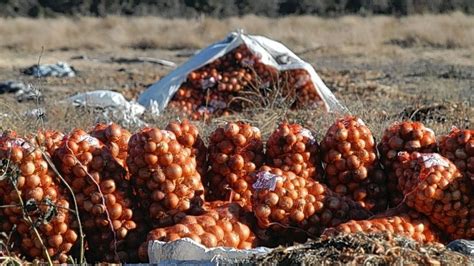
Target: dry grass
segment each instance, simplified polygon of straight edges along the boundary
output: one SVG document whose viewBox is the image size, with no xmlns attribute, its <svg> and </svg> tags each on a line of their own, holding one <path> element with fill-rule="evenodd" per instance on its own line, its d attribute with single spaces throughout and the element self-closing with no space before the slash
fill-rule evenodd
<svg viewBox="0 0 474 266">
<path fill-rule="evenodd" d="M 446 63 L 473 66 L 472 59 L 474 52 L 474 18 L 460 13 L 441 15 L 421 15 L 399 18 L 383 16 L 363 17 L 349 16 L 329 19 L 310 16 L 286 17 L 277 19 L 249 16 L 219 20 L 211 18 L 197 20 L 167 19 L 152 17 L 65 18 L 36 20 L 24 18 L 0 19 L 0 78 L 27 79 L 17 73 L 17 68 L 36 63 L 42 46 L 47 50 L 42 62 L 49 63 L 59 60 L 66 60 L 79 53 L 98 55 L 124 56 L 147 53 L 179 61 L 187 59 L 174 57 L 170 49 L 201 48 L 216 40 L 220 40 L 231 30 L 242 28 L 250 33 L 264 35 L 282 42 L 297 52 L 319 47 L 318 53 L 304 53 L 302 58 L 317 64 L 316 69 L 324 73 L 315 59 L 322 57 L 350 62 L 355 65 L 394 62 L 404 56 L 403 64 L 411 64 L 412 60 L 442 60 Z M 97 121 L 97 116 L 89 110 L 78 111 L 66 106 L 58 105 L 56 100 L 61 100 L 75 92 L 106 88 L 113 88 L 125 93 L 129 92 L 125 87 L 129 86 L 143 90 L 146 84 L 155 81 L 157 73 L 166 74 L 170 69 L 158 70 L 147 65 L 127 65 L 128 72 L 117 72 L 123 65 L 76 61 L 71 62 L 82 71 L 78 77 L 69 79 L 25 80 L 46 89 L 46 102 L 38 106 L 31 104 L 16 104 L 12 98 L 0 96 L 0 129 L 15 129 L 22 133 L 32 132 L 41 127 L 52 128 L 68 132 L 74 127 L 89 128 Z M 400 119 L 400 113 L 405 107 L 416 108 L 420 105 L 448 101 L 452 101 L 457 109 L 445 116 L 445 122 L 427 118 L 423 121 L 440 134 L 446 133 L 452 125 L 463 127 L 472 125 L 474 110 L 469 84 L 469 77 L 463 80 L 422 77 L 417 80 L 410 79 L 403 84 L 390 84 L 397 74 L 381 69 L 381 76 L 388 74 L 394 75 L 388 80 L 380 81 L 376 80 L 375 90 L 368 90 L 365 86 L 369 80 L 356 81 L 357 75 L 347 77 L 349 83 L 362 83 L 354 88 L 344 86 L 335 94 L 353 113 L 363 118 L 379 139 L 389 123 Z M 208 136 L 213 129 L 225 121 L 236 119 L 250 122 L 261 129 L 264 136 L 268 136 L 281 120 L 287 120 L 300 123 L 317 132 L 320 139 L 335 118 L 318 110 L 305 110 L 291 112 L 284 108 L 253 108 L 234 116 L 216 119 L 212 122 L 197 122 L 204 136 Z M 167 113 L 157 118 L 150 117 L 146 120 L 152 125 L 163 127 L 171 120 L 182 116 L 176 113 Z M 46 109 L 47 118 L 44 122 L 33 117 L 25 117 L 24 112 L 41 106 Z M 331 69 L 323 78 L 332 90 L 336 85 L 327 82 L 339 79 L 340 73 Z M 136 52 L 137 48 L 150 50 Z M 1 117 L 2 113 L 6 113 L 9 117 Z M 70 50 L 63 53 L 57 49 Z M 420 87 L 416 91 L 411 87 Z"/>
<path fill-rule="evenodd" d="M 69 48 L 112 49 L 123 47 L 138 47 L 142 45 L 146 47 L 167 49 L 190 48 L 198 48 L 220 39 L 230 31 L 241 28 L 252 34 L 262 34 L 281 41 L 297 51 L 318 46 L 343 48 L 353 46 L 363 46 L 365 51 L 372 51 L 388 41 L 395 39 L 409 39 L 415 37 L 422 44 L 445 46 L 451 45 L 470 49 L 474 49 L 474 18 L 460 13 L 454 13 L 445 15 L 420 15 L 400 18 L 381 16 L 376 16 L 364 18 L 353 16 L 325 19 L 312 16 L 285 17 L 277 19 L 249 16 L 219 20 L 211 18 L 195 20 L 177 19 L 166 19 L 155 17 L 109 17 L 104 19 L 87 17 L 74 19 L 68 18 L 34 20 L 25 18 L 0 19 L 0 46 L 37 51 L 42 45 L 47 49 Z"/>
</svg>

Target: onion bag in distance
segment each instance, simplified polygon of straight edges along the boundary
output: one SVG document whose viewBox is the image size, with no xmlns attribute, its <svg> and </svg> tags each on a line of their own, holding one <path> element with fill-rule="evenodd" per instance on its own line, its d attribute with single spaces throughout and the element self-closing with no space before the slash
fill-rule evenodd
<svg viewBox="0 0 474 266">
<path fill-rule="evenodd" d="M 275 69 L 280 72 L 287 71 L 297 71 L 304 70 L 309 74 L 312 84 L 327 111 L 344 113 L 346 109 L 335 97 L 327 87 L 310 64 L 301 59 L 285 46 L 282 44 L 262 36 L 248 35 L 241 32 L 232 32 L 223 40 L 213 44 L 204 49 L 185 63 L 151 86 L 140 95 L 138 102 L 156 113 L 163 111 L 184 82 L 186 81 L 190 73 L 222 57 L 242 45 L 245 45 L 253 54 L 257 56 L 262 64 Z"/>
</svg>

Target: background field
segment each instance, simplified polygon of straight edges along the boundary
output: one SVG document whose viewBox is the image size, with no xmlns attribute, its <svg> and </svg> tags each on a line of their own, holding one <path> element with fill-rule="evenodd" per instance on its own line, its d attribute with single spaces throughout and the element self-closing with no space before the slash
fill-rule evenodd
<svg viewBox="0 0 474 266">
<path fill-rule="evenodd" d="M 384 14 L 405 15 L 423 13 L 444 13 L 456 10 L 472 14 L 474 10 L 474 3 L 470 0 L 335 0 L 220 0 L 86 0 L 0 0 L 0 16 L 18 16 L 49 17 L 61 14 L 70 15 L 91 15 L 95 16 L 118 15 L 156 15 L 164 17 L 195 17 L 203 15 L 215 17 L 221 17 L 238 16 L 252 14 L 274 17 L 278 16 L 304 14 L 315 14 L 328 17 L 346 14 Z"/>
<path fill-rule="evenodd" d="M 45 127 L 67 130 L 77 126 L 90 128 L 97 118 L 89 112 L 75 110 L 58 102 L 78 92 L 100 89 L 109 89 L 121 92 L 129 99 L 133 99 L 149 85 L 170 72 L 171 68 L 149 63 L 117 63 L 115 59 L 124 58 L 149 57 L 169 60 L 179 64 L 189 59 L 193 52 L 225 37 L 230 31 L 240 28 L 251 34 L 261 34 L 282 42 L 304 59 L 310 62 L 339 100 L 354 114 L 360 115 L 380 139 L 383 129 L 392 121 L 409 118 L 425 122 L 439 134 L 446 133 L 451 127 L 472 128 L 474 121 L 474 18 L 461 12 L 441 15 L 420 15 L 397 18 L 385 16 L 324 18 L 309 16 L 292 16 L 280 18 L 269 18 L 250 16 L 225 18 L 169 19 L 153 17 L 118 17 L 96 18 L 86 17 L 46 19 L 8 18 L 0 19 L 0 81 L 17 80 L 29 83 L 41 89 L 46 97 L 43 103 L 28 102 L 17 103 L 11 94 L 0 95 L 0 129 L 16 129 L 23 132 Z M 276 122 L 285 119 L 301 122 L 322 135 L 333 120 L 335 115 L 328 115 L 319 110 L 303 110 L 293 113 L 284 108 L 272 108 L 250 109 L 237 117 L 258 125 L 266 135 L 276 127 Z M 22 74 L 21 70 L 38 62 L 41 55 L 41 63 L 69 62 L 78 72 L 77 78 L 46 78 L 38 79 Z M 165 125 L 170 119 L 177 118 L 180 114 L 168 113 L 163 117 L 146 117 L 151 125 Z M 38 120 L 34 117 L 25 117 L 23 113 L 37 107 L 46 107 L 46 120 Z M 230 117 L 216 120 L 209 123 L 199 122 L 205 134 L 225 119 L 238 119 Z"/>
</svg>

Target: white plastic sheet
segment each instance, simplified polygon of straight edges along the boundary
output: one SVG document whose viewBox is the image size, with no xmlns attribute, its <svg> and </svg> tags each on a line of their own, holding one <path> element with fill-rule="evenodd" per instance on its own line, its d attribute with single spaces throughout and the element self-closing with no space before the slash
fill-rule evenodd
<svg viewBox="0 0 474 266">
<path fill-rule="evenodd" d="M 260 247 L 248 250 L 236 250 L 238 249 L 220 247 L 214 248 L 208 248 L 188 238 L 184 238 L 171 242 L 153 241 L 149 241 L 148 248 L 149 263 L 161 265 L 189 264 L 196 265 L 208 265 L 227 264 L 232 263 L 233 260 L 241 260 L 249 258 L 254 255 L 262 255 L 271 251 L 271 249 L 264 247 Z"/>
<path fill-rule="evenodd" d="M 151 86 L 141 94 L 138 100 L 139 103 L 157 113 L 163 110 L 182 84 L 186 80 L 189 73 L 215 60 L 236 48 L 243 43 L 255 54 L 261 58 L 261 62 L 265 64 L 273 67 L 280 71 L 296 69 L 303 69 L 308 72 L 315 87 L 322 100 L 327 111 L 336 112 L 345 112 L 346 108 L 341 104 L 327 87 L 310 64 L 301 59 L 285 46 L 282 44 L 262 36 L 256 36 L 244 34 L 241 32 L 233 32 L 225 39 L 219 42 L 213 44 L 204 49 L 185 63 Z"/>
<path fill-rule="evenodd" d="M 58 62 L 55 64 L 35 65 L 28 68 L 24 70 L 24 73 L 28 75 L 32 75 L 38 77 L 50 77 L 48 76 L 57 77 L 74 77 L 76 74 L 75 70 L 69 65 L 67 63 L 63 62 Z"/>
<path fill-rule="evenodd" d="M 75 106 L 81 106 L 100 109 L 103 110 L 103 115 L 111 121 L 119 118 L 123 124 L 129 126 L 141 126 L 145 124 L 139 117 L 144 113 L 145 109 L 142 105 L 132 102 L 127 101 L 121 93 L 105 90 L 98 90 L 95 91 L 80 93 L 69 98 L 67 101 Z"/>
</svg>

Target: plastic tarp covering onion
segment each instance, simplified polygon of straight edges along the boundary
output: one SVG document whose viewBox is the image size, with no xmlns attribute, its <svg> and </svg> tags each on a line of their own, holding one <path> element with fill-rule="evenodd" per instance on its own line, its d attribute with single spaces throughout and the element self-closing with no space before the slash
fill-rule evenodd
<svg viewBox="0 0 474 266">
<path fill-rule="evenodd" d="M 240 250 L 232 248 L 221 247 L 211 248 L 207 248 L 191 239 L 187 238 L 180 239 L 170 242 L 166 242 L 155 240 L 149 241 L 148 248 L 149 263 L 161 265 L 179 265 L 183 264 L 188 265 L 208 265 L 231 264 L 232 262 L 245 260 L 255 255 L 262 255 L 270 252 L 271 249 L 264 247 L 260 247 L 248 250 Z"/>
<path fill-rule="evenodd" d="M 256 55 L 260 57 L 262 63 L 274 67 L 280 71 L 296 69 L 305 69 L 310 75 L 313 83 L 319 95 L 323 101 L 327 111 L 339 113 L 345 112 L 346 108 L 340 103 L 329 89 L 324 83 L 311 65 L 301 59 L 285 46 L 282 44 L 262 36 L 247 35 L 241 32 L 232 32 L 227 38 L 219 42 L 213 44 L 204 49 L 185 63 L 151 86 L 140 95 L 138 102 L 142 105 L 148 108 L 153 112 L 158 113 L 164 109 L 183 83 L 185 82 L 189 73 L 200 68 L 226 54 L 243 43 Z"/>
</svg>

